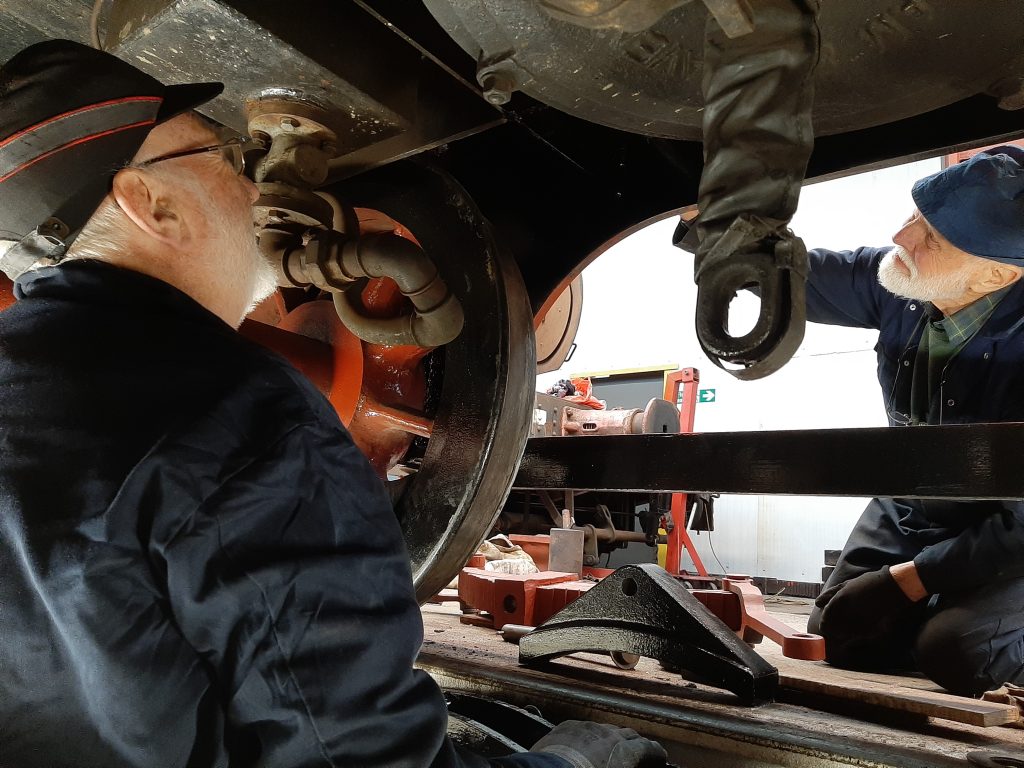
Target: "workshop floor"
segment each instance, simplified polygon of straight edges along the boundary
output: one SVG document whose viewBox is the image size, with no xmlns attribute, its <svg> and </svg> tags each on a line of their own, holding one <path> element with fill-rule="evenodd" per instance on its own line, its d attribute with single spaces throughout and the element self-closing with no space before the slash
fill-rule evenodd
<svg viewBox="0 0 1024 768">
<path fill-rule="evenodd" d="M 509 701 L 515 680 L 531 678 L 538 686 L 554 681 L 594 692 L 604 690 L 677 710 L 693 732 L 693 718 L 725 730 L 752 727 L 770 735 L 773 744 L 788 744 L 773 760 L 728 763 L 732 765 L 859 765 L 936 766 L 965 765 L 966 754 L 982 749 L 1016 757 L 1014 762 L 991 763 L 995 765 L 1024 765 L 1024 729 L 1014 725 L 982 726 L 968 723 L 1003 722 L 1016 716 L 1016 708 L 949 696 L 923 677 L 855 673 L 820 663 L 784 658 L 778 645 L 766 640 L 756 647 L 757 652 L 779 669 L 782 686 L 776 703 L 750 708 L 738 705 L 731 694 L 691 683 L 662 669 L 656 660 L 642 659 L 635 670 L 618 670 L 607 657 L 585 653 L 559 660 L 541 673 L 519 667 L 516 646 L 503 641 L 496 630 L 462 623 L 457 602 L 423 607 L 425 636 L 420 665 L 445 682 L 476 674 L 496 680 L 508 679 Z M 812 601 L 797 598 L 767 598 L 768 609 L 774 616 L 803 632 Z M 813 742 L 815 755 L 832 748 L 847 754 L 848 759 L 815 761 L 785 757 Z M 887 763 L 874 758 L 885 751 L 906 756 Z"/>
</svg>

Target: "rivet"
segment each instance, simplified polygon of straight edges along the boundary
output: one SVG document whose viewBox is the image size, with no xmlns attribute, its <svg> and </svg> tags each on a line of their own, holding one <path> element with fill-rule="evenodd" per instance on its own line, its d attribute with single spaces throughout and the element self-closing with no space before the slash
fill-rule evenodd
<svg viewBox="0 0 1024 768">
<path fill-rule="evenodd" d="M 947 401 L 947 406 L 951 407 L 955 405 L 955 401 L 954 399 L 950 399 L 948 400 Z"/>
</svg>

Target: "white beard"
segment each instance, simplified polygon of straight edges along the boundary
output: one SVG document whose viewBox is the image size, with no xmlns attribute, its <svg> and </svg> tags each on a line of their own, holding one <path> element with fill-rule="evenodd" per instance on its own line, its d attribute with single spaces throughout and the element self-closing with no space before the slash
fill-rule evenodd
<svg viewBox="0 0 1024 768">
<path fill-rule="evenodd" d="M 246 315 L 277 290 L 277 274 L 275 268 L 260 251 L 251 219 L 250 216 L 217 216 L 216 229 L 219 236 L 215 247 L 226 253 L 234 254 L 236 260 L 230 279 L 243 283 L 238 286 L 239 294 L 248 298 Z M 210 202 L 209 211 L 220 211 Z"/>
<path fill-rule="evenodd" d="M 258 305 L 275 293 L 278 287 L 277 280 L 277 273 L 275 267 L 270 263 L 259 249 L 253 233 L 252 238 L 252 256 L 255 260 L 254 281 L 252 299 L 246 313 L 250 312 Z"/>
<path fill-rule="evenodd" d="M 902 246 L 895 246 L 884 255 L 878 269 L 878 280 L 882 287 L 899 296 L 920 301 L 955 301 L 962 298 L 968 289 L 973 277 L 974 269 L 971 265 L 965 265 L 956 271 L 947 273 L 928 276 L 920 276 L 916 265 Z M 909 271 L 909 275 L 903 273 L 896 266 L 897 260 Z"/>
</svg>

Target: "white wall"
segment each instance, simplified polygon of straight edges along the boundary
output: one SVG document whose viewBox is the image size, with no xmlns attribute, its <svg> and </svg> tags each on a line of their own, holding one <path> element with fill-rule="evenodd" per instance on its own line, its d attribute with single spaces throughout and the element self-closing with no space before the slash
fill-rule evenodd
<svg viewBox="0 0 1024 768">
<path fill-rule="evenodd" d="M 675 218 L 654 224 L 613 246 L 584 271 L 584 303 L 575 356 L 558 371 L 537 376 L 541 392 L 558 379 L 579 371 L 612 370 L 676 364 L 700 369 L 700 388 L 715 389 L 715 402 L 698 405 L 694 427 L 700 431 L 772 430 L 884 426 L 882 399 L 875 376 L 874 331 L 809 325 L 801 348 L 781 371 L 758 381 L 742 382 L 715 367 L 702 353 L 692 325 L 696 294 L 692 275 L 693 257 L 671 246 Z M 866 500 L 813 497 L 732 496 L 716 501 L 716 531 L 693 537 L 706 566 L 713 572 L 729 571 L 811 583 L 820 580 L 823 549 L 841 549 Z M 936 159 L 805 187 L 792 227 L 808 246 L 839 250 L 865 245 L 885 245 L 914 207 L 908 192 L 914 180 L 940 169 Z M 752 326 L 759 304 L 755 296 L 745 294 L 732 303 L 733 332 Z M 710 538 L 723 567 L 719 568 L 709 545 Z"/>
</svg>

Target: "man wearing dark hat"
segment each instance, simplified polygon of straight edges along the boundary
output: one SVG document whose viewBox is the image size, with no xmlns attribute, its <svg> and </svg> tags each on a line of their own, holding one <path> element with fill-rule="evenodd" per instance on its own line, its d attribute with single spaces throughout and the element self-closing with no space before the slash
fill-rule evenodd
<svg viewBox="0 0 1024 768">
<path fill-rule="evenodd" d="M 17 303 L 0 313 L 0 761 L 3 765 L 94 768 L 251 765 L 288 766 L 530 766 L 595 768 L 664 764 L 664 750 L 630 731 L 591 723 L 563 723 L 530 752 L 492 762 L 460 750 L 446 737 L 446 704 L 433 680 L 411 667 L 423 635 L 401 534 L 383 488 L 324 398 L 286 362 L 241 338 L 235 331 L 250 306 L 274 288 L 273 273 L 255 246 L 250 215 L 256 187 L 244 177 L 239 143 L 221 141 L 190 110 L 221 92 L 218 83 L 166 87 L 115 57 L 63 40 L 28 47 L 0 69 L 0 238 L 7 241 L 0 264 L 16 280 Z"/>
<path fill-rule="evenodd" d="M 912 193 L 917 209 L 893 238 L 895 248 L 863 248 L 850 252 L 812 251 L 807 294 L 808 320 L 878 330 L 878 375 L 891 425 L 913 425 L 1024 421 L 1024 240 L 1024 149 L 1005 145 L 983 152 L 915 183 Z M 829 662 L 856 669 L 884 669 L 912 665 L 955 694 L 976 695 L 1008 683 L 1024 684 L 1024 508 L 1018 501 L 961 502 L 880 498 L 871 501 L 856 526 L 810 617 L 809 630 L 825 635 Z"/>
</svg>

